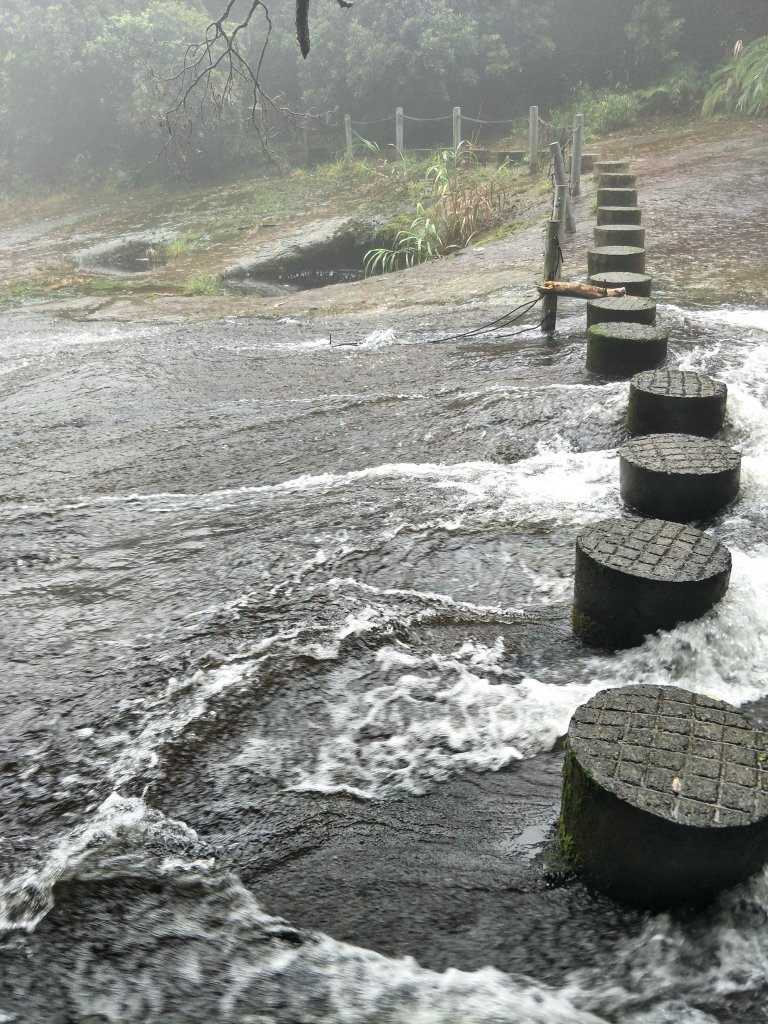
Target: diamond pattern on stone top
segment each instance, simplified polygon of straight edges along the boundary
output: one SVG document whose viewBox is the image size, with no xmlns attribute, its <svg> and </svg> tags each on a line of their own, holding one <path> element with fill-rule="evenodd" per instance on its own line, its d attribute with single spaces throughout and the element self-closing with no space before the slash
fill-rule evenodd
<svg viewBox="0 0 768 1024">
<path fill-rule="evenodd" d="M 619 449 L 620 458 L 653 472 L 675 474 L 715 474 L 735 470 L 740 465 L 740 455 L 722 442 L 687 434 L 664 433 L 646 435 L 636 439 Z"/>
<path fill-rule="evenodd" d="M 731 559 L 727 549 L 705 533 L 688 525 L 661 520 L 628 516 L 621 519 L 604 520 L 588 527 L 577 536 L 577 544 L 585 554 L 608 568 L 649 579 L 672 582 L 687 582 L 703 580 L 729 570 Z"/>
<path fill-rule="evenodd" d="M 727 704 L 672 687 L 634 686 L 601 692 L 572 716 L 567 742 L 580 763 L 597 784 L 639 808 L 676 822 L 701 827 L 747 825 L 768 816 L 768 736 L 755 728 L 749 720 Z M 693 726 L 701 723 L 702 712 L 710 719 L 705 725 L 729 731 L 729 740 L 702 737 Z M 623 717 L 623 734 L 615 739 L 617 715 Z M 650 734 L 650 742 L 638 743 L 639 733 Z"/>
<path fill-rule="evenodd" d="M 659 395 L 677 398 L 704 398 L 721 397 L 726 394 L 726 385 L 704 374 L 693 371 L 684 371 L 673 369 L 660 369 L 651 371 L 644 371 L 634 376 L 631 383 L 637 389 Z"/>
</svg>

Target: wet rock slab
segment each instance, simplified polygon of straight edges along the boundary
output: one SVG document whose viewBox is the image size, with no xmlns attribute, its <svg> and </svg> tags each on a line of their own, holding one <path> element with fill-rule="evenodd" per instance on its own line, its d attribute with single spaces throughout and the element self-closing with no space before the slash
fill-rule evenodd
<svg viewBox="0 0 768 1024">
<path fill-rule="evenodd" d="M 642 685 L 603 691 L 576 711 L 569 726 L 561 826 L 562 842 L 590 885 L 623 902 L 649 907 L 706 903 L 723 888 L 744 881 L 768 859 L 768 737 L 732 705 L 677 688 Z"/>
<path fill-rule="evenodd" d="M 441 970 L 456 966 L 458 955 L 464 970 L 493 965 L 505 971 L 535 973 L 555 983 L 562 976 L 566 962 L 591 962 L 609 949 L 619 919 L 625 929 L 639 925 L 640 918 L 605 901 L 596 928 L 593 918 L 595 908 L 579 879 L 568 873 L 555 850 L 563 752 L 556 751 L 490 774 L 472 775 L 442 784 L 437 792 L 388 802 L 359 802 L 342 795 L 326 797 L 321 806 L 310 794 L 276 797 L 260 827 L 266 829 L 255 843 L 237 851 L 237 871 L 250 883 L 265 909 L 300 924 L 393 956 L 414 955 L 422 965 Z M 585 913 L 591 917 L 589 928 L 584 928 Z"/>
</svg>

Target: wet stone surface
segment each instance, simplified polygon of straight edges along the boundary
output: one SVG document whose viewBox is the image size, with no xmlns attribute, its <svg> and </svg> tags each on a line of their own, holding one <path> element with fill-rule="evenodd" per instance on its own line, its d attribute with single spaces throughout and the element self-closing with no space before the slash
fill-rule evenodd
<svg viewBox="0 0 768 1024">
<path fill-rule="evenodd" d="M 569 747 L 597 784 L 638 808 L 677 823 L 710 828 L 748 825 L 768 816 L 768 737 L 735 708 L 726 703 L 673 687 L 636 686 L 631 688 L 604 691 L 576 711 L 569 726 Z"/>
<path fill-rule="evenodd" d="M 740 455 L 724 443 L 694 435 L 669 433 L 646 435 L 632 441 L 620 449 L 620 458 L 637 466 L 660 473 L 697 475 L 718 474 L 737 470 L 740 464 Z"/>
<path fill-rule="evenodd" d="M 705 580 L 727 571 L 730 566 L 730 554 L 724 546 L 702 531 L 683 524 L 629 516 L 622 519 L 606 520 L 587 528 L 578 535 L 577 544 L 586 555 L 601 565 L 625 574 L 651 580 L 670 582 L 689 582 Z"/>
</svg>

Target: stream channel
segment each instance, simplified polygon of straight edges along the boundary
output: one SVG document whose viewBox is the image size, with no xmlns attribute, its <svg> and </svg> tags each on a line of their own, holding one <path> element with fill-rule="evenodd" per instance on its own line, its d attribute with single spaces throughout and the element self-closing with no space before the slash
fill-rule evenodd
<svg viewBox="0 0 768 1024">
<path fill-rule="evenodd" d="M 429 340 L 497 317 L 480 303 L 389 312 L 382 318 L 235 318 L 195 324 L 74 322 L 41 315 L 31 306 L 3 315 L 0 330 L 4 465 L 1 500 L 3 624 L 0 1021 L 22 1024 L 502 1024 L 712 1024 L 768 1021 L 768 872 L 703 911 L 649 914 L 619 908 L 552 865 L 564 735 L 572 710 L 602 688 L 636 682 L 670 683 L 736 703 L 763 720 L 768 683 L 768 334 L 764 221 L 768 175 L 764 161 L 703 167 L 692 225 L 689 190 L 647 170 L 640 184 L 661 319 L 671 330 L 671 365 L 702 370 L 728 382 L 730 410 L 723 438 L 743 452 L 742 494 L 710 528 L 734 555 L 730 591 L 710 614 L 620 654 L 599 653 L 574 642 L 569 625 L 575 533 L 594 519 L 621 514 L 617 464 L 629 384 L 592 378 L 584 369 L 584 307 L 566 300 L 554 338 L 503 331 L 438 345 Z"/>
</svg>

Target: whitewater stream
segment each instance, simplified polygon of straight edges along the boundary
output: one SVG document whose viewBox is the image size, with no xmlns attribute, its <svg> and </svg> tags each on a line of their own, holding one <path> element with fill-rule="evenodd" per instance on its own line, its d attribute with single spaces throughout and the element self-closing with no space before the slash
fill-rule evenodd
<svg viewBox="0 0 768 1024">
<path fill-rule="evenodd" d="M 700 206 L 696 251 L 714 281 L 737 267 L 741 290 L 730 300 L 691 289 L 688 231 L 661 233 L 661 217 L 686 210 L 684 194 L 648 186 L 650 224 L 657 234 L 659 320 L 671 329 L 670 365 L 706 371 L 728 383 L 729 411 L 723 438 L 743 453 L 741 496 L 710 529 L 734 554 L 731 589 L 712 613 L 621 654 L 600 653 L 575 643 L 569 627 L 575 534 L 594 519 L 621 514 L 617 467 L 629 384 L 590 377 L 584 369 L 584 306 L 566 301 L 555 337 L 502 331 L 436 346 L 429 340 L 497 317 L 479 304 L 347 321 L 235 319 L 194 325 L 78 323 L 41 316 L 31 306 L 0 318 L 2 614 L 0 1021 L 20 1024 L 710 1024 L 768 1021 L 768 872 L 697 913 L 643 914 L 592 896 L 553 859 L 564 732 L 575 708 L 602 688 L 635 682 L 670 683 L 734 703 L 763 720 L 768 688 L 768 317 L 749 296 L 766 285 L 766 259 L 754 215 L 768 197 L 768 172 L 755 170 L 736 179 L 723 202 Z"/>
</svg>

